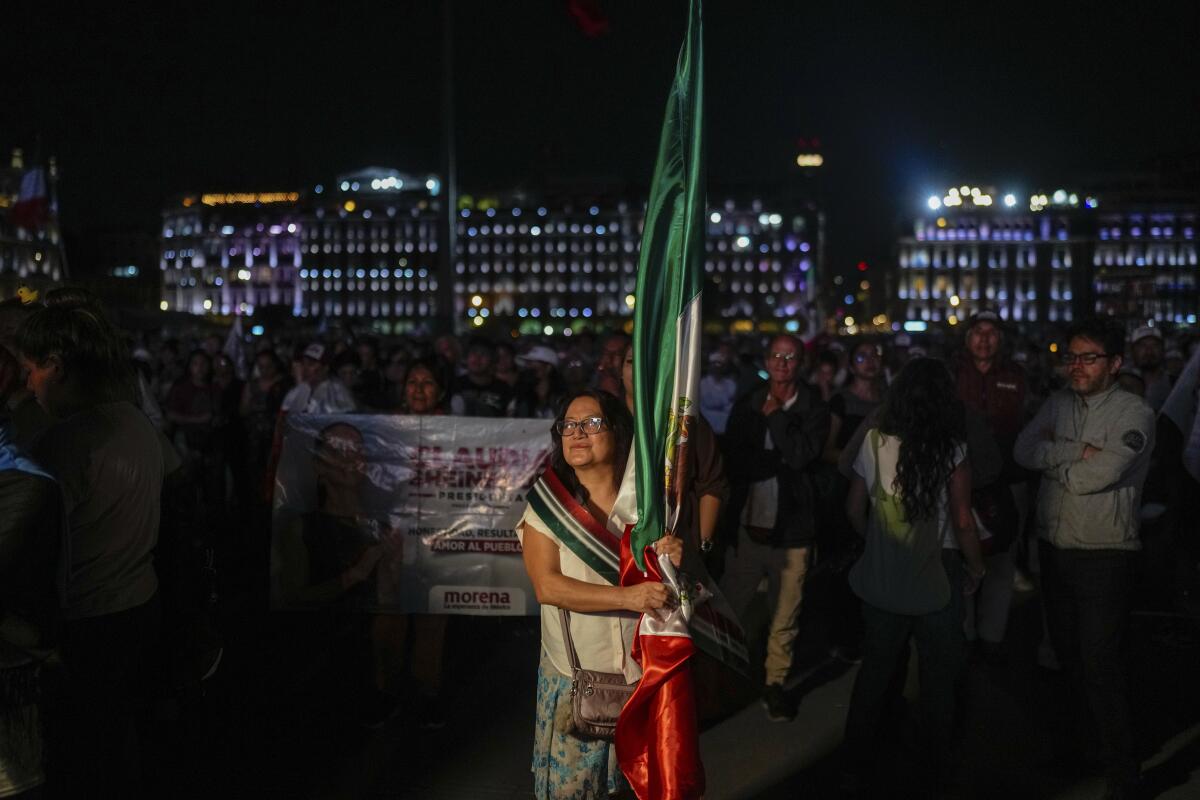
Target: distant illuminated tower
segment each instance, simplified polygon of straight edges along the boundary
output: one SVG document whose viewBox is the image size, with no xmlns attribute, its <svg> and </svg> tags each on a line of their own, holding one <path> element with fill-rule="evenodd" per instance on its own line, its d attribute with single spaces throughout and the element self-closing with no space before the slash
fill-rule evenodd
<svg viewBox="0 0 1200 800">
<path fill-rule="evenodd" d="M 824 166 L 825 160 L 822 150 L 820 137 L 805 137 L 799 139 L 797 143 L 798 150 L 795 160 L 796 167 L 803 171 L 810 173 Z"/>
</svg>

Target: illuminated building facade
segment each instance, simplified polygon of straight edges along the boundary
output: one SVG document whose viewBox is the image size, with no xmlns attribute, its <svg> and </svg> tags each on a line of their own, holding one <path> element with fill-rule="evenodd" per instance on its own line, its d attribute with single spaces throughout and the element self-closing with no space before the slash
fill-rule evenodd
<svg viewBox="0 0 1200 800">
<path fill-rule="evenodd" d="M 895 316 L 902 320 L 958 323 L 982 306 L 994 307 L 1002 317 L 1019 323 L 1065 323 L 1095 312 L 1115 315 L 1135 325 L 1149 321 L 1185 325 L 1197 322 L 1197 270 L 1195 240 L 1196 205 L 1175 207 L 1162 203 L 1133 205 L 1116 195 L 1090 195 L 1062 190 L 1026 198 L 981 187 L 961 186 L 927 199 L 927 211 L 914 221 L 912 234 L 899 239 Z"/>
<path fill-rule="evenodd" d="M 7 166 L 0 167 L 0 299 L 11 297 L 22 284 L 35 289 L 46 288 L 68 276 L 57 216 L 54 187 L 58 177 L 55 161 L 51 158 L 46 166 L 26 165 L 22 150 L 15 149 Z M 22 183 L 28 188 L 30 179 L 35 179 L 42 193 L 33 214 L 22 214 Z"/>
<path fill-rule="evenodd" d="M 161 309 L 199 314 L 251 313 L 259 305 L 291 304 L 295 309 L 301 295 L 297 272 L 301 260 L 300 213 L 297 193 L 280 192 L 251 194 L 211 194 L 183 197 L 177 206 L 164 213 L 160 265 L 163 275 Z"/>
<path fill-rule="evenodd" d="M 455 313 L 474 327 L 482 327 L 489 318 L 514 321 L 522 332 L 555 332 L 592 318 L 609 324 L 633 316 L 643 206 L 628 201 L 577 203 L 567 202 L 525 207 L 509 203 L 459 211 L 458 256 L 455 266 Z M 731 199 L 707 212 L 706 239 L 706 309 L 713 323 L 728 326 L 737 321 L 777 320 L 781 326 L 800 317 L 814 322 L 817 213 L 813 208 L 785 215 L 756 200 L 741 204 Z"/>
<path fill-rule="evenodd" d="M 440 313 L 435 300 L 438 288 L 440 183 L 433 176 L 418 178 L 390 169 L 372 168 L 339 177 L 334 184 L 316 186 L 306 200 L 306 214 L 301 224 L 301 252 L 297 260 L 299 279 L 293 305 L 294 316 L 348 318 L 366 322 L 388 320 L 388 333 L 395 322 L 397 330 L 405 330 Z"/>
<path fill-rule="evenodd" d="M 432 298 L 437 250 L 436 179 L 415 179 L 393 170 L 371 169 L 339 177 L 333 185 L 318 185 L 304 195 L 294 192 L 188 195 L 164 214 L 161 267 L 164 273 L 162 309 L 201 314 L 251 314 L 261 306 L 285 306 L 293 316 L 420 319 L 436 313 Z"/>
<path fill-rule="evenodd" d="M 443 222 L 437 177 L 417 178 L 373 167 L 304 193 L 189 195 L 164 213 L 161 265 L 164 272 L 162 308 L 200 314 L 252 314 L 257 307 L 285 305 L 297 317 L 351 318 L 387 334 L 420 326 L 439 314 L 437 303 L 441 265 L 438 242 Z M 611 198 L 534 200 L 515 194 L 503 197 L 462 195 L 456 221 L 457 247 L 452 269 L 453 315 L 459 328 L 497 326 L 529 332 L 577 330 L 593 323 L 618 324 L 632 317 L 643 209 L 640 202 Z M 819 211 L 806 205 L 788 213 L 755 200 L 739 203 L 730 199 L 707 213 L 706 312 L 722 322 L 776 320 L 781 327 L 801 317 L 809 327 L 817 325 L 814 304 L 820 232 Z"/>
<path fill-rule="evenodd" d="M 1092 260 L 1092 285 L 1096 311 L 1124 318 L 1150 320 L 1178 325 L 1195 325 L 1200 308 L 1200 269 L 1197 262 L 1196 227 L 1198 213 L 1195 204 L 1131 204 L 1119 213 L 1106 213 L 1103 207 L 1097 217 L 1096 243 Z"/>
<path fill-rule="evenodd" d="M 488 198 L 459 210 L 457 229 L 458 246 L 454 269 L 455 317 L 474 327 L 484 327 L 490 320 L 517 319 L 519 328 L 528 332 L 572 326 L 573 320 L 606 319 L 631 315 L 640 228 L 640 209 L 632 209 L 626 202 L 576 205 L 566 200 L 544 204 L 520 204 L 514 199 Z"/>
<path fill-rule="evenodd" d="M 790 331 L 810 334 L 820 327 L 817 292 L 821 261 L 823 230 L 822 214 L 814 205 L 803 203 L 768 204 L 758 199 L 740 203 L 730 199 L 722 207 L 709 210 L 705 269 L 709 287 L 713 288 L 714 312 L 722 320 L 741 320 L 744 328 L 746 321 L 784 320 Z"/>
</svg>

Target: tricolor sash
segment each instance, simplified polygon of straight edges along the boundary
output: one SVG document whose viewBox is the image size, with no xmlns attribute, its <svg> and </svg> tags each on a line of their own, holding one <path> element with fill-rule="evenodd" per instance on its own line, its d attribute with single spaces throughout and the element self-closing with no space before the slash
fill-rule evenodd
<svg viewBox="0 0 1200 800">
<path fill-rule="evenodd" d="M 531 507 L 548 528 L 551 534 L 610 585 L 617 585 L 619 578 L 620 556 L 620 539 L 596 520 L 586 507 L 573 497 L 552 468 L 547 468 L 526 498 Z"/>
<path fill-rule="evenodd" d="M 622 540 L 600 523 L 585 506 L 572 496 L 552 469 L 546 469 L 527 496 L 529 504 L 553 536 L 610 585 L 618 585 L 620 578 L 620 556 Z M 693 586 L 692 597 L 708 597 L 697 605 L 688 623 L 688 627 L 699 649 L 742 674 L 749 676 L 749 659 L 745 636 L 734 614 L 710 577 L 706 575 L 700 578 L 686 577 L 688 581 L 702 586 Z"/>
</svg>

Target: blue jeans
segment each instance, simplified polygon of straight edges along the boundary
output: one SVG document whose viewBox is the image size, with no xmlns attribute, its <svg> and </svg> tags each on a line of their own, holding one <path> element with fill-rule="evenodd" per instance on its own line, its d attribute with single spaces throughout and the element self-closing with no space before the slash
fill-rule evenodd
<svg viewBox="0 0 1200 800">
<path fill-rule="evenodd" d="M 907 660 L 910 636 L 916 640 L 919 664 L 921 730 L 923 741 L 919 751 L 928 759 L 928 776 L 933 777 L 943 773 L 947 762 L 954 717 L 956 683 L 964 661 L 965 650 L 962 559 L 957 551 L 945 550 L 942 560 L 951 586 L 951 598 L 944 608 L 922 615 L 901 615 L 863 602 L 865 630 L 862 662 L 854 684 L 846 725 L 845 742 L 852 772 L 867 768 L 866 760 L 874 750 L 874 738 L 879 730 L 892 695 L 893 676 L 901 663 Z"/>
</svg>

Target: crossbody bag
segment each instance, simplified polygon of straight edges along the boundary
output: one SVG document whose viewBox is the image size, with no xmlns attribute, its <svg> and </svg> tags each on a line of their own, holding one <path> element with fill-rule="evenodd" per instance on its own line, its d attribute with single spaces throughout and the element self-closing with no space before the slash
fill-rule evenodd
<svg viewBox="0 0 1200 800">
<path fill-rule="evenodd" d="M 560 608 L 560 618 L 572 673 L 571 678 L 572 734 L 579 737 L 612 741 L 614 737 L 617 719 L 622 709 L 637 686 L 637 682 L 627 683 L 623 674 L 586 670 L 581 667 L 570 629 L 569 612 Z"/>
</svg>

